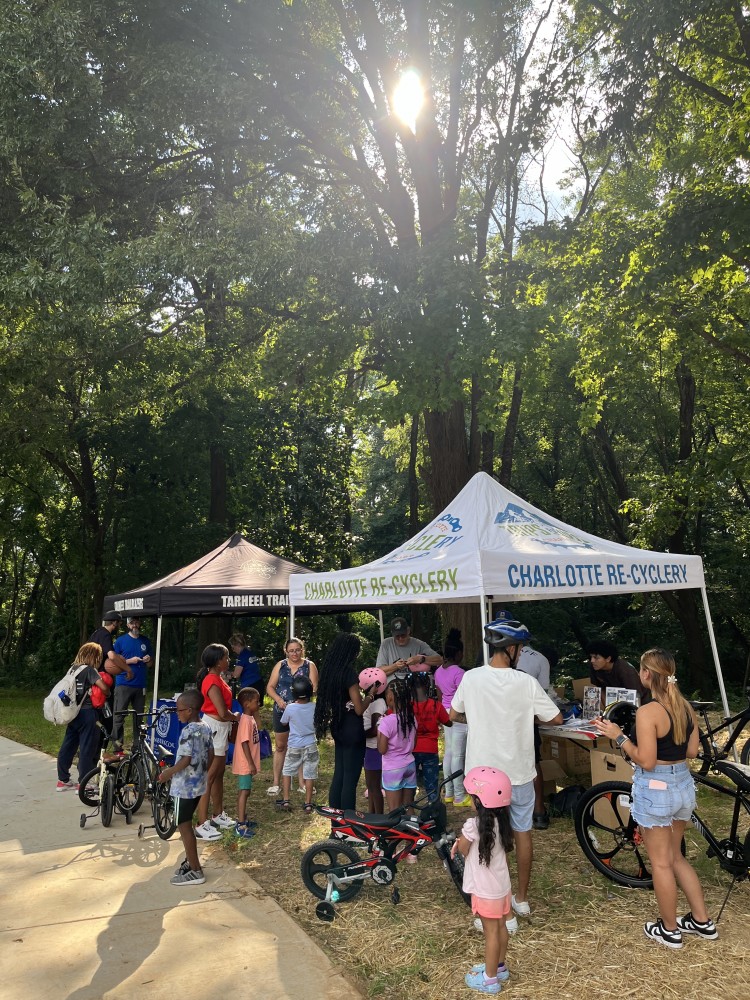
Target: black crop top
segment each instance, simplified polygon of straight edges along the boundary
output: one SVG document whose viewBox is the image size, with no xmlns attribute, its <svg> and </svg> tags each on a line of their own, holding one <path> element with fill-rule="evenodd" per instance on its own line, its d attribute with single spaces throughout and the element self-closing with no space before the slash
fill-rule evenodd
<svg viewBox="0 0 750 1000">
<path fill-rule="evenodd" d="M 688 742 L 694 727 L 692 716 L 687 712 L 687 724 L 685 741 L 680 744 L 675 744 L 673 737 L 673 721 L 670 714 L 670 726 L 668 732 L 662 737 L 657 737 L 656 754 L 657 760 L 672 763 L 681 762 L 686 759 Z M 635 727 L 634 725 L 630 741 L 637 746 Z"/>
</svg>

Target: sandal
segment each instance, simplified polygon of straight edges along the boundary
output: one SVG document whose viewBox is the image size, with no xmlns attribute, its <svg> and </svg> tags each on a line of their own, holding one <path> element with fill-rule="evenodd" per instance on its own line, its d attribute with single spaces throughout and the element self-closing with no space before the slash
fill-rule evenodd
<svg viewBox="0 0 750 1000">
<path fill-rule="evenodd" d="M 308 815 L 312 814 L 313 810 L 313 808 L 312 803 L 305 803 L 304 806 L 304 811 L 306 815 Z"/>
<path fill-rule="evenodd" d="M 286 811 L 291 811 L 293 807 L 292 806 L 290 801 L 286 799 L 277 799 L 276 802 L 276 807 L 281 810 Z"/>
</svg>

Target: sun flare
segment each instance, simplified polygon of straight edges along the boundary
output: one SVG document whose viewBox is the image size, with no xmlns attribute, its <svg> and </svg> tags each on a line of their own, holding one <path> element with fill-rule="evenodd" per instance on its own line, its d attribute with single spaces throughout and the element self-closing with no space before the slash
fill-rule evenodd
<svg viewBox="0 0 750 1000">
<path fill-rule="evenodd" d="M 420 110 L 424 102 L 424 91 L 418 73 L 411 69 L 405 71 L 396 87 L 392 97 L 392 104 L 394 112 L 402 121 L 413 129 Z"/>
</svg>

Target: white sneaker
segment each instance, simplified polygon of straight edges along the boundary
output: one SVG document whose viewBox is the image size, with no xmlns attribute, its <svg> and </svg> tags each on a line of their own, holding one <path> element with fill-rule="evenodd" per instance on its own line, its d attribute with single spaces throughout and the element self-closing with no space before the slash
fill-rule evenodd
<svg viewBox="0 0 750 1000">
<path fill-rule="evenodd" d="M 228 816 L 224 810 L 222 813 L 217 816 L 212 817 L 211 824 L 222 829 L 235 829 L 236 821 Z"/>
<path fill-rule="evenodd" d="M 517 916 L 530 917 L 531 914 L 530 905 L 527 901 L 517 902 L 516 898 L 513 894 L 512 899 L 512 909 Z"/>
<path fill-rule="evenodd" d="M 276 785 L 268 786 L 267 793 L 270 796 L 274 796 L 279 794 L 280 790 L 280 786 Z"/>
<path fill-rule="evenodd" d="M 221 838 L 221 832 L 208 821 L 197 826 L 194 831 L 196 838 L 207 841 L 217 840 Z"/>
<path fill-rule="evenodd" d="M 519 925 L 517 919 L 514 915 L 511 919 L 506 919 L 506 928 L 509 934 L 515 934 L 518 930 Z"/>
</svg>

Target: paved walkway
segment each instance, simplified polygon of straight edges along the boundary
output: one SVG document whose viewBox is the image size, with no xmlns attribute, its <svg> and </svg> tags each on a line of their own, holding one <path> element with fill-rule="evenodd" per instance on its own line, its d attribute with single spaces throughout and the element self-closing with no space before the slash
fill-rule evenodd
<svg viewBox="0 0 750 1000">
<path fill-rule="evenodd" d="M 211 844 L 200 848 L 208 881 L 204 885 L 185 888 L 171 887 L 169 879 L 182 856 L 180 837 L 164 842 L 149 830 L 141 841 L 136 834 L 143 807 L 130 827 L 117 815 L 107 830 L 96 817 L 81 830 L 78 817 L 85 808 L 75 792 L 56 793 L 55 759 L 0 737 L 0 851 L 2 911 L 0 929 L 0 999 L 11 1000 L 26 996 L 35 1000 L 118 1000 L 185 997 L 191 1000 L 212 1000 L 244 994 L 262 1000 L 358 1000 L 359 994 L 297 925 L 257 884 L 227 861 L 222 850 Z"/>
</svg>

